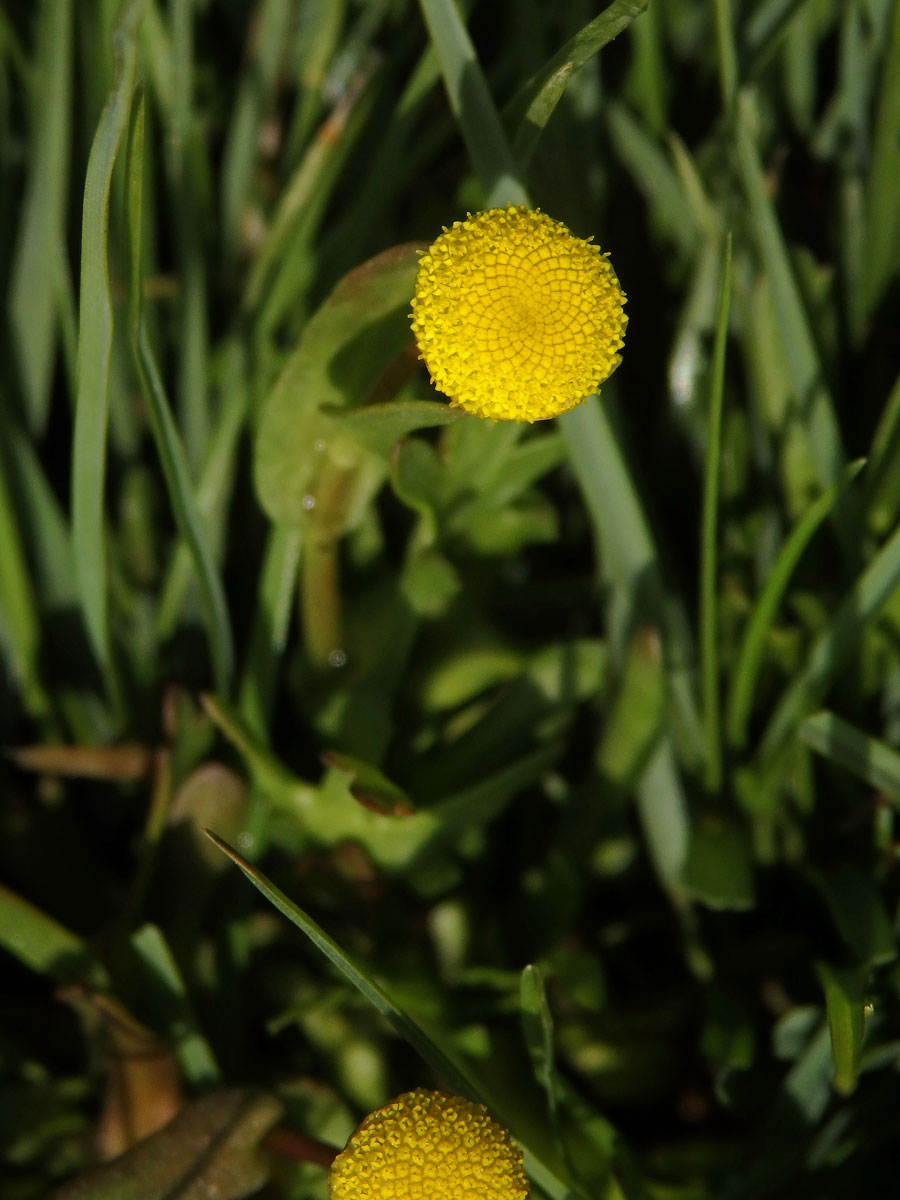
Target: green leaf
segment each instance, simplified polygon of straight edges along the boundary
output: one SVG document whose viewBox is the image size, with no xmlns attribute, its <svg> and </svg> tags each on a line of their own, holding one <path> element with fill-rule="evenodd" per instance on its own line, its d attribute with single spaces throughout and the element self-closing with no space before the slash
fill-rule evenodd
<svg viewBox="0 0 900 1200">
<path fill-rule="evenodd" d="M 185 984 L 175 960 L 162 932 L 155 925 L 146 925 L 132 934 L 131 943 L 148 973 L 150 982 L 146 990 L 150 992 L 149 1002 L 166 1030 L 181 1071 L 190 1087 L 207 1088 L 221 1082 L 221 1075 L 209 1045 L 197 1026 L 186 991 Z"/>
<path fill-rule="evenodd" d="M 809 876 L 819 892 L 844 943 L 861 964 L 875 966 L 890 962 L 898 955 L 890 920 L 872 879 L 861 871 L 851 866 L 839 866 L 826 871 L 809 868 Z"/>
<path fill-rule="evenodd" d="M 868 973 L 868 968 L 834 969 L 820 962 L 818 972 L 824 993 L 834 1066 L 833 1085 L 838 1094 L 846 1096 L 854 1092 L 859 1071 L 865 1030 L 864 991 Z"/>
<path fill-rule="evenodd" d="M 796 281 L 790 258 L 766 182 L 753 135 L 756 117 L 752 93 L 744 92 L 739 99 L 736 122 L 736 150 L 738 167 L 760 259 L 769 274 L 780 333 L 792 380 L 793 399 L 807 436 L 821 486 L 826 489 L 836 481 L 846 462 L 832 398 L 824 385 L 824 373 L 801 292 Z"/>
<path fill-rule="evenodd" d="M 805 719 L 798 728 L 798 737 L 814 750 L 851 771 L 879 792 L 889 797 L 896 805 L 900 805 L 900 754 L 882 741 L 865 733 L 830 711 L 821 711 Z"/>
<path fill-rule="evenodd" d="M 238 1089 L 216 1091 L 187 1105 L 169 1124 L 111 1162 L 98 1167 L 53 1191 L 47 1200 L 173 1200 L 177 1196 L 179 1200 L 239 1200 L 258 1191 L 269 1178 L 269 1163 L 260 1146 L 266 1134 L 281 1116 L 282 1105 L 274 1096 Z"/>
<path fill-rule="evenodd" d="M 459 124 L 472 163 L 485 194 L 487 207 L 507 204 L 528 204 L 528 198 L 520 179 L 492 98 L 467 31 L 453 0 L 419 0 L 431 40 L 439 58 L 451 108 Z"/>
<path fill-rule="evenodd" d="M 107 232 L 112 173 L 128 123 L 136 80 L 135 32 L 142 5 L 139 0 L 132 0 L 125 10 L 114 39 L 117 68 L 116 85 L 103 112 L 91 148 L 84 191 L 81 249 L 80 321 L 77 354 L 78 389 L 76 397 L 71 470 L 72 534 L 76 576 L 84 615 L 92 647 L 112 691 L 116 690 L 113 674 L 106 594 L 107 569 L 103 511 L 113 334 L 113 307 L 110 287 Z"/>
<path fill-rule="evenodd" d="M 219 691 L 227 694 L 233 670 L 234 655 L 230 621 L 223 585 L 216 567 L 192 484 L 186 455 L 168 401 L 143 314 L 142 238 L 144 131 L 144 104 L 142 95 L 134 111 L 129 138 L 127 181 L 131 266 L 130 314 L 132 345 L 138 375 L 147 405 L 151 428 L 165 476 L 169 498 L 179 531 L 191 553 L 203 601 L 203 611 L 208 633 L 214 678 Z"/>
<path fill-rule="evenodd" d="M 864 465 L 864 460 L 858 460 L 848 465 L 839 480 L 817 498 L 799 519 L 781 548 L 764 586 L 754 605 L 741 642 L 732 676 L 733 681 L 728 703 L 727 719 L 728 735 L 732 745 L 744 746 L 755 686 L 765 657 L 766 640 L 776 613 L 795 569 L 814 535 L 834 506 Z"/>
<path fill-rule="evenodd" d="M 750 843 L 746 831 L 736 823 L 716 815 L 698 819 L 691 829 L 689 850 L 683 876 L 684 887 L 709 908 L 727 910 L 743 910 L 753 908 L 754 902 L 753 869 Z"/>
<path fill-rule="evenodd" d="M 505 114 L 518 127 L 514 143 L 515 156 L 521 161 L 529 156 L 572 77 L 604 47 L 628 27 L 647 7 L 649 0 L 614 0 L 606 9 L 569 39 L 520 89 Z"/>
<path fill-rule="evenodd" d="M 759 756 L 762 763 L 771 764 L 809 710 L 819 705 L 836 675 L 857 645 L 864 632 L 874 622 L 900 582 L 900 529 L 898 527 L 859 576 L 811 648 L 803 667 L 785 691 L 770 720 L 761 743 Z"/>
<path fill-rule="evenodd" d="M 0 944 L 29 968 L 63 983 L 86 981 L 100 987 L 109 985 L 105 972 L 93 957 L 85 943 L 69 930 L 11 890 L 0 884 Z"/>
<path fill-rule="evenodd" d="M 719 595 L 718 578 L 718 537 L 725 357 L 731 294 L 731 238 L 728 234 L 724 248 L 710 385 L 706 463 L 702 512 L 700 593 L 700 638 L 704 725 L 706 745 L 706 784 L 708 792 L 717 793 L 721 787 L 722 762 L 720 703 L 718 612 Z"/>
<path fill-rule="evenodd" d="M 42 0 L 37 32 L 37 59 L 31 103 L 35 118 L 29 144 L 33 156 L 23 203 L 23 212 L 10 287 L 10 315 L 14 333 L 11 344 L 18 357 L 31 432 L 43 433 L 47 419 L 56 353 L 58 285 L 66 254 L 66 206 L 71 145 L 73 30 L 72 0 Z"/>
<path fill-rule="evenodd" d="M 411 340 L 408 315 L 417 267 L 417 245 L 409 244 L 388 250 L 347 274 L 308 323 L 296 348 L 264 403 L 255 445 L 253 474 L 262 507 L 273 521 L 298 526 L 305 524 L 314 487 L 328 443 L 337 429 L 337 421 L 323 409 L 359 406 L 382 373 Z"/>
<path fill-rule="evenodd" d="M 386 403 L 370 405 L 349 411 L 326 410 L 326 415 L 334 418 L 340 431 L 345 432 L 375 453 L 386 456 L 394 444 L 413 431 L 447 425 L 467 416 L 461 409 L 450 408 L 449 404 L 431 401 L 399 400 Z"/>
</svg>

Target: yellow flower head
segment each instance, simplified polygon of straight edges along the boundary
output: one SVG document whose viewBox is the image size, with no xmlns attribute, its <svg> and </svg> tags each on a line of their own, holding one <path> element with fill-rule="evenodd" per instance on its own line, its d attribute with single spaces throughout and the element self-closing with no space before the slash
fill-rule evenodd
<svg viewBox="0 0 900 1200">
<path fill-rule="evenodd" d="M 522 1168 L 522 1157 L 507 1133 L 489 1114 L 484 1106 L 458 1097 L 419 1089 L 402 1095 L 366 1117 L 332 1165 L 329 1182 L 331 1200 L 525 1200 L 529 1188 Z"/>
<path fill-rule="evenodd" d="M 522 206 L 488 210 L 454 223 L 421 255 L 412 304 L 412 328 L 421 354 L 436 387 L 450 397 L 451 403 L 481 417 L 531 421 L 548 418 L 571 409 L 596 390 L 620 362 L 627 318 L 622 310 L 626 299 L 608 259 L 595 245 L 571 234 L 566 226 L 537 211 Z"/>
</svg>

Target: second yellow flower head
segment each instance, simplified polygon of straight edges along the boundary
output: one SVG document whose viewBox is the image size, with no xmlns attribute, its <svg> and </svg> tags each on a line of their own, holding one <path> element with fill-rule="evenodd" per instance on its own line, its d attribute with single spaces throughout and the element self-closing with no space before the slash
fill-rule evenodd
<svg viewBox="0 0 900 1200">
<path fill-rule="evenodd" d="M 489 210 L 470 216 L 445 231 L 421 257 L 412 306 L 412 327 L 418 347 L 436 387 L 450 397 L 451 403 L 482 417 L 532 421 L 552 417 L 573 407 L 595 391 L 620 362 L 627 318 L 622 310 L 626 299 L 607 257 L 590 242 L 573 236 L 565 226 L 539 211 L 520 206 Z"/>
</svg>

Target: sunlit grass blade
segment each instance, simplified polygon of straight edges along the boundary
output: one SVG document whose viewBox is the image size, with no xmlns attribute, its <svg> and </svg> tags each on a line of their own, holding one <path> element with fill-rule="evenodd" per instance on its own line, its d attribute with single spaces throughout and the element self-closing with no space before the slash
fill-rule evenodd
<svg viewBox="0 0 900 1200">
<path fill-rule="evenodd" d="M 497 112 L 468 34 L 453 0 L 419 0 L 440 63 L 451 107 L 457 119 L 477 176 L 485 192 L 487 206 L 528 203 L 527 195 L 520 179 Z"/>
<path fill-rule="evenodd" d="M 840 1095 L 847 1096 L 855 1089 L 858 1075 L 865 1031 L 864 999 L 868 968 L 834 969 L 821 962 L 818 967 L 818 974 L 824 991 L 834 1067 L 833 1086 Z"/>
<path fill-rule="evenodd" d="M 232 635 L 224 589 L 212 555 L 194 493 L 186 458 L 171 411 L 143 317 L 141 278 L 143 162 L 143 97 L 135 113 L 130 136 L 127 183 L 129 228 L 131 255 L 131 331 L 137 370 L 147 404 L 150 423 L 166 481 L 169 498 L 180 533 L 191 552 L 203 600 L 213 671 L 217 689 L 227 695 L 233 669 Z"/>
<path fill-rule="evenodd" d="M 763 763 L 770 762 L 796 730 L 797 725 L 810 709 L 818 706 L 837 674 L 859 642 L 864 633 L 878 617 L 883 607 L 900 583 L 900 528 L 898 528 L 859 576 L 813 645 L 802 669 L 785 691 L 770 720 L 761 743 L 759 754 Z"/>
<path fill-rule="evenodd" d="M 756 683 L 764 661 L 766 639 L 779 605 L 784 597 L 794 571 L 813 536 L 864 465 L 864 460 L 858 460 L 847 467 L 838 481 L 818 497 L 798 521 L 781 548 L 763 589 L 756 601 L 746 626 L 733 671 L 727 711 L 727 735 L 732 745 L 739 747 L 745 744 Z"/>
<path fill-rule="evenodd" d="M 700 592 L 700 653 L 704 724 L 706 739 L 706 785 L 709 792 L 716 794 L 721 787 L 722 765 L 719 668 L 718 601 L 718 552 L 722 425 L 724 394 L 725 358 L 731 295 L 731 235 L 726 238 L 722 262 L 720 289 L 710 381 L 706 467 L 704 483 L 702 515 Z"/>
<path fill-rule="evenodd" d="M 94 958 L 89 948 L 78 936 L 15 892 L 0 884 L 0 943 L 7 951 L 32 970 L 62 983 L 89 982 L 99 987 L 109 986 L 106 972 Z"/>
<path fill-rule="evenodd" d="M 73 437 L 71 493 L 73 551 L 83 613 L 94 653 L 113 695 L 117 690 L 113 668 L 107 606 L 107 576 L 104 506 L 111 357 L 113 333 L 113 308 L 110 288 L 107 236 L 110 192 L 113 170 L 128 123 L 136 77 L 135 28 L 142 4 L 133 2 L 127 9 L 115 37 L 118 59 L 118 77 L 94 138 L 87 169 L 82 217 L 80 319 L 77 361 L 78 384 Z"/>
<path fill-rule="evenodd" d="M 755 107 L 750 93 L 744 92 L 739 99 L 735 129 L 737 162 L 759 255 L 771 280 L 772 294 L 791 377 L 795 404 L 802 415 L 803 427 L 808 430 L 809 443 L 822 488 L 834 483 L 844 465 L 844 452 L 832 398 L 825 385 L 823 370 L 802 297 L 794 276 L 787 248 L 766 183 L 752 132 L 756 123 Z M 845 543 L 851 535 L 844 531 Z"/>
<path fill-rule="evenodd" d="M 50 403 L 50 391 L 56 356 L 58 262 L 65 257 L 65 215 L 71 145 L 72 29 L 72 0 L 42 0 L 37 35 L 37 57 L 32 102 L 36 123 L 30 143 L 34 155 L 23 203 L 19 236 L 10 289 L 10 311 L 29 424 L 33 433 L 40 434 L 44 430 Z"/>
<path fill-rule="evenodd" d="M 614 0 L 606 9 L 569 39 L 543 67 L 523 85 L 509 106 L 506 114 L 516 126 L 514 149 L 516 159 L 523 161 L 530 153 L 560 100 L 571 77 L 605 46 L 627 28 L 647 7 L 649 0 Z"/>
<path fill-rule="evenodd" d="M 896 806 L 900 806 L 900 753 L 879 739 L 868 735 L 831 711 L 821 711 L 805 719 L 798 728 L 798 736 L 816 752 L 846 768 L 879 792 L 890 798 Z"/>
<path fill-rule="evenodd" d="M 507 1119 L 503 1108 L 460 1062 L 453 1057 L 415 1020 L 393 1000 L 386 989 L 367 971 L 358 965 L 320 926 L 268 879 L 211 830 L 204 830 L 210 840 L 230 858 L 267 900 L 307 937 L 312 944 L 332 965 L 425 1061 L 445 1084 L 465 1096 L 485 1103 L 518 1136 L 513 1122 Z M 566 1200 L 574 1193 L 554 1171 L 524 1146 L 528 1172 L 553 1200 Z"/>
</svg>

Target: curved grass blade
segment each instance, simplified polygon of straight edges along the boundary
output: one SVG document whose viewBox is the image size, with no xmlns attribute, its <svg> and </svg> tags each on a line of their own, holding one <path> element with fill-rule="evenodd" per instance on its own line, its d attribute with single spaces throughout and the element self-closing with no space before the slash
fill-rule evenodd
<svg viewBox="0 0 900 1200">
<path fill-rule="evenodd" d="M 857 460 L 847 467 L 838 481 L 819 496 L 799 520 L 781 549 L 764 588 L 753 609 L 738 653 L 727 711 L 727 737 L 732 746 L 740 747 L 745 744 L 754 691 L 765 652 L 765 640 L 790 579 L 808 544 L 833 507 L 865 464 L 865 460 Z"/>
<path fill-rule="evenodd" d="M 706 467 L 702 511 L 700 600 L 700 651 L 706 755 L 706 787 L 714 795 L 721 787 L 722 763 L 718 643 L 718 518 L 721 466 L 721 450 L 725 360 L 731 289 L 731 235 L 725 241 L 721 272 L 720 290 L 710 382 Z"/>
<path fill-rule="evenodd" d="M 451 107 L 458 122 L 477 176 L 485 191 L 487 206 L 529 203 L 525 189 L 520 179 L 498 115 L 467 31 L 452 0 L 420 0 L 421 8 L 440 62 Z"/>
<path fill-rule="evenodd" d="M 818 966 L 818 974 L 824 991 L 834 1067 L 833 1086 L 840 1095 L 847 1096 L 855 1089 L 860 1066 L 865 1028 L 864 999 L 868 968 L 834 969 L 821 962 Z"/>
<path fill-rule="evenodd" d="M 764 764 L 772 762 L 794 732 L 799 722 L 809 709 L 818 706 L 832 681 L 870 624 L 876 620 L 881 610 L 900 583 L 900 528 L 898 528 L 856 580 L 834 615 L 815 641 L 804 668 L 785 691 L 769 723 L 760 746 L 760 761 Z"/>
<path fill-rule="evenodd" d="M 760 258 L 770 278 L 773 300 L 781 331 L 796 404 L 808 433 L 810 448 L 823 489 L 834 483 L 844 465 L 845 458 L 832 398 L 825 385 L 822 367 L 804 303 L 796 282 L 785 242 L 766 183 L 752 132 L 755 122 L 751 95 L 744 92 L 739 99 L 735 129 L 737 165 Z M 845 530 L 842 540 L 847 541 L 850 535 Z"/>
<path fill-rule="evenodd" d="M 114 39 L 118 67 L 116 85 L 102 114 L 89 156 L 83 202 L 81 258 L 80 319 L 77 355 L 78 384 L 74 420 L 71 492 L 73 543 L 76 576 L 86 625 L 94 654 L 103 671 L 111 695 L 117 695 L 118 687 L 113 672 L 106 594 L 107 572 L 103 514 L 113 322 L 107 243 L 108 211 L 113 170 L 128 122 L 136 81 L 136 56 L 135 33 L 142 5 L 134 2 L 127 9 Z"/>
<path fill-rule="evenodd" d="M 72 0 L 44 0 L 40 7 L 34 105 L 36 120 L 30 145 L 35 152 L 23 205 L 23 215 L 10 289 L 10 316 L 14 332 L 13 345 L 18 354 L 29 425 L 32 433 L 42 433 L 46 425 L 55 360 L 57 324 L 57 289 L 54 285 L 60 273 L 59 262 L 65 258 L 65 214 L 71 141 L 72 24 Z"/>
<path fill-rule="evenodd" d="M 649 0 L 614 0 L 606 9 L 569 39 L 547 63 L 524 84 L 509 106 L 505 115 L 517 126 L 513 146 L 516 159 L 521 162 L 529 156 L 573 75 L 604 47 L 628 27 L 647 7 Z"/>
<path fill-rule="evenodd" d="M 233 668 L 232 636 L 224 589 L 213 558 L 193 489 L 186 457 L 171 411 L 142 314 L 141 257 L 142 237 L 143 143 L 144 110 L 142 97 L 136 108 L 129 139 L 127 183 L 129 232 L 131 255 L 130 317 L 132 342 L 138 375 L 147 404 L 150 424 L 165 476 L 170 503 L 181 535 L 191 552 L 202 596 L 216 689 L 227 695 Z"/>
<path fill-rule="evenodd" d="M 449 1086 L 463 1095 L 485 1103 L 507 1127 L 513 1125 L 504 1115 L 503 1106 L 497 1104 L 483 1086 L 459 1063 L 450 1056 L 413 1018 L 395 1003 L 388 993 L 368 972 L 363 969 L 311 918 L 268 879 L 212 831 L 205 829 L 205 833 L 215 845 L 229 857 L 267 900 L 306 936 L 313 945 L 335 968 L 389 1023 Z M 526 1170 L 553 1200 L 574 1200 L 572 1189 L 548 1166 L 524 1145 Z"/>
<path fill-rule="evenodd" d="M 896 806 L 900 806 L 900 754 L 882 741 L 865 733 L 830 711 L 824 710 L 806 718 L 798 728 L 798 736 L 816 752 L 846 768 L 879 792 L 890 798 Z"/>
</svg>

